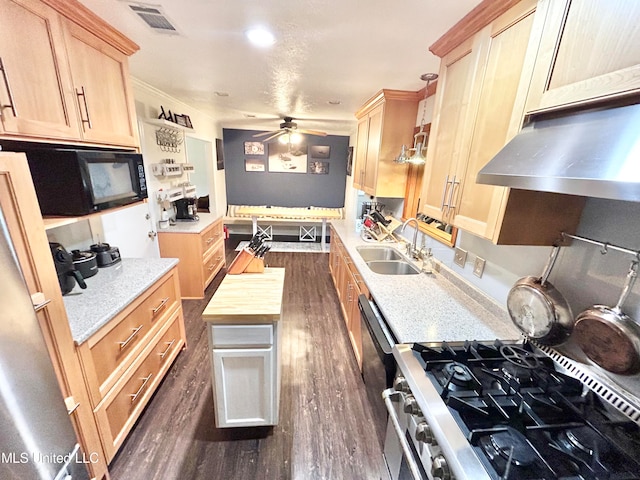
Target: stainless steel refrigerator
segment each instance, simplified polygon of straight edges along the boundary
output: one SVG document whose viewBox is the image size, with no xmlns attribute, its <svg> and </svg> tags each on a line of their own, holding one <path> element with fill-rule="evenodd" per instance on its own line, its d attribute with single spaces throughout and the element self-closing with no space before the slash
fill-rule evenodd
<svg viewBox="0 0 640 480">
<path fill-rule="evenodd" d="M 80 452 L 75 435 L 39 325 L 6 225 L 4 217 L 0 208 L 0 480 L 85 480 L 89 478 L 86 463 L 91 460 L 91 455 Z"/>
</svg>

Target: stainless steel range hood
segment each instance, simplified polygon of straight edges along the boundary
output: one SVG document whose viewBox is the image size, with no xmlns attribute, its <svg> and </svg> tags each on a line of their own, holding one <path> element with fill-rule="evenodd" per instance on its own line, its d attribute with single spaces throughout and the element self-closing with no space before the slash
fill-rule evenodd
<svg viewBox="0 0 640 480">
<path fill-rule="evenodd" d="M 523 128 L 477 175 L 477 182 L 514 188 L 640 202 L 640 104 L 568 113 L 535 120 Z"/>
</svg>

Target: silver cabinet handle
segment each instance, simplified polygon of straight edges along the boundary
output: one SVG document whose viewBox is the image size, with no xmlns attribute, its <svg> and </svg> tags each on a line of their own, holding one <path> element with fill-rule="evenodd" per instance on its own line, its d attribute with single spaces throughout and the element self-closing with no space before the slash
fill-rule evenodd
<svg viewBox="0 0 640 480">
<path fill-rule="evenodd" d="M 0 104 L 0 115 L 4 110 L 6 108 L 10 108 L 14 117 L 17 117 L 17 113 L 14 100 L 13 95 L 6 70 L 3 63 L 1 56 L 0 59 L 0 68 L 7 93 L 9 97 L 9 104 L 5 105 Z"/>
<path fill-rule="evenodd" d="M 451 189 L 449 190 L 449 194 L 446 205 L 447 209 L 447 211 L 446 215 L 448 215 L 450 211 L 454 187 L 456 182 L 456 177 L 454 174 L 453 178 L 450 183 L 451 183 Z"/>
<path fill-rule="evenodd" d="M 164 360 L 165 357 L 171 349 L 175 343 L 176 341 L 176 339 L 174 339 L 170 342 L 165 342 L 166 345 L 167 343 L 167 347 L 164 352 L 163 351 L 160 355 L 161 360 Z"/>
<path fill-rule="evenodd" d="M 167 298 L 162 299 L 161 303 L 156 307 L 152 310 L 152 314 L 154 315 L 161 309 L 166 305 L 169 300 L 169 297 L 165 297 Z"/>
<path fill-rule="evenodd" d="M 399 395 L 401 393 L 392 388 L 388 388 L 382 392 L 382 398 L 383 398 L 391 421 L 405 456 L 408 465 L 412 475 L 415 480 L 423 480 L 418 467 L 404 433 L 401 427 L 390 397 L 394 395 Z"/>
<path fill-rule="evenodd" d="M 83 125 L 83 130 L 85 122 L 87 124 L 89 129 L 92 129 L 92 125 L 89 112 L 86 97 L 86 93 L 83 85 L 80 92 L 76 87 L 76 94 L 79 102 L 81 96 L 82 97 L 85 111 L 86 115 L 86 120 L 84 119 L 82 114 L 82 110 L 79 105 L 80 114 L 80 118 Z"/>
<path fill-rule="evenodd" d="M 143 327 L 143 325 L 141 325 L 136 328 L 134 328 L 132 333 L 125 341 L 117 342 L 120 346 L 121 350 L 125 348 L 135 337 Z"/>
<path fill-rule="evenodd" d="M 80 403 L 75 403 L 68 411 L 68 415 L 72 415 L 77 409 L 80 405 Z"/>
<path fill-rule="evenodd" d="M 34 305 L 34 308 L 35 312 L 38 312 L 46 307 L 52 301 L 49 299 L 47 299 L 41 303 Z"/>
<path fill-rule="evenodd" d="M 456 177 L 454 175 L 454 178 L 451 184 L 451 188 L 450 195 L 448 203 L 449 203 L 448 212 L 448 213 L 456 208 L 456 204 L 453 204 L 453 200 L 455 200 L 454 194 L 455 192 L 455 187 L 460 184 L 460 180 L 456 181 Z"/>
<path fill-rule="evenodd" d="M 445 179 L 445 181 L 442 196 L 441 201 L 441 205 L 440 209 L 443 211 L 444 211 L 445 205 L 445 199 L 449 183 L 449 175 L 447 175 Z"/>
<path fill-rule="evenodd" d="M 151 372 L 147 377 L 143 378 L 143 383 L 135 394 L 128 394 L 131 398 L 131 403 L 134 403 L 139 397 L 146 387 L 153 375 Z"/>
</svg>

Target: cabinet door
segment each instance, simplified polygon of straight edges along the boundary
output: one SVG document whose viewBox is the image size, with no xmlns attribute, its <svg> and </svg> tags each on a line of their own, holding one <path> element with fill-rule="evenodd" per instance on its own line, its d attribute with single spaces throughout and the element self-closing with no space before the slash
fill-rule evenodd
<svg viewBox="0 0 640 480">
<path fill-rule="evenodd" d="M 362 187 L 363 191 L 371 195 L 376 195 L 378 163 L 379 159 L 383 122 L 384 105 L 380 105 L 369 113 L 366 159 L 364 173 L 364 181 Z"/>
<path fill-rule="evenodd" d="M 483 237 L 491 239 L 496 228 L 502 203 L 508 193 L 507 188 L 476 183 L 477 172 L 517 133 L 522 116 L 526 88 L 520 88 L 520 81 L 533 23 L 536 1 L 524 1 L 501 16 L 492 23 L 490 35 L 487 39 L 488 45 L 488 55 L 483 72 L 479 101 L 467 163 L 459 162 L 456 178 L 463 178 L 459 195 L 454 195 L 451 208 L 454 213 L 452 224 Z M 516 97 L 520 93 L 521 100 L 516 103 Z"/>
<path fill-rule="evenodd" d="M 363 189 L 364 181 L 364 175 L 366 163 L 367 153 L 368 132 L 369 122 L 368 116 L 366 116 L 360 120 L 359 120 L 357 128 L 357 135 L 355 157 L 355 165 L 353 171 L 353 179 L 354 187 L 361 190 Z"/>
<path fill-rule="evenodd" d="M 434 110 L 435 114 L 432 124 L 422 189 L 420 211 L 433 218 L 448 221 L 452 196 L 459 185 L 460 178 L 456 178 L 455 167 L 460 158 L 466 160 L 468 151 L 469 135 L 472 125 L 468 112 L 470 105 L 474 105 L 473 91 L 478 88 L 474 81 L 483 45 L 479 34 L 460 45 L 442 59 L 440 69 Z"/>
<path fill-rule="evenodd" d="M 266 348 L 244 349 L 213 349 L 214 389 L 214 395 L 216 418 L 216 424 L 217 428 L 228 427 L 255 426 L 276 424 L 278 417 L 276 395 L 276 361 L 273 346 Z"/>
<path fill-rule="evenodd" d="M 81 120 L 83 138 L 88 141 L 118 145 L 138 146 L 135 122 L 135 113 L 129 84 L 128 57 L 82 28 L 70 22 L 66 22 L 65 25 L 71 73 Z"/>
<path fill-rule="evenodd" d="M 59 15 L 40 1 L 28 0 L 0 0 L 0 58 L 1 62 L 0 95 L 0 132 L 10 135 L 20 135 L 56 138 L 79 139 L 80 135 L 72 91 L 68 66 L 64 48 L 64 40 Z"/>
<path fill-rule="evenodd" d="M 359 368 L 362 369 L 362 344 L 361 321 L 361 316 L 358 304 L 358 296 L 362 293 L 366 293 L 364 288 L 361 290 L 360 286 L 362 282 L 360 275 L 357 273 L 353 273 L 353 290 L 350 308 L 349 309 L 349 320 L 348 327 L 350 339 L 352 346 Z"/>
<path fill-rule="evenodd" d="M 542 110 L 628 94 L 640 91 L 640 22 L 640 2 L 624 0 L 555 0 L 549 3 L 549 9 L 539 50 L 527 107 L 528 111 Z"/>
</svg>

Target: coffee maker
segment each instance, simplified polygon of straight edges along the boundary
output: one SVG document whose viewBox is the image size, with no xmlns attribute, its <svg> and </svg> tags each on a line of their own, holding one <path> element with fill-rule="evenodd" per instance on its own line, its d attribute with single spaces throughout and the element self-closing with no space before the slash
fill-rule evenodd
<svg viewBox="0 0 640 480">
<path fill-rule="evenodd" d="M 197 198 L 193 197 L 194 198 L 183 198 L 173 201 L 176 209 L 176 221 L 195 221 L 199 220 L 197 214 Z"/>
</svg>

